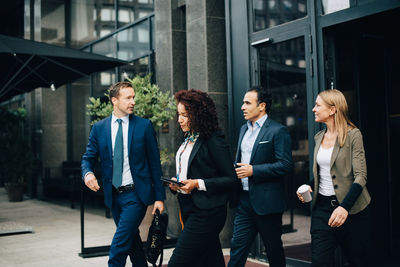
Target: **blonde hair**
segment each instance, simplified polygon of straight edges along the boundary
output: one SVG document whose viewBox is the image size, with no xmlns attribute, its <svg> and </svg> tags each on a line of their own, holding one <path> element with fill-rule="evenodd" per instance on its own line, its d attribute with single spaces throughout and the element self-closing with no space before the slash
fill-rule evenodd
<svg viewBox="0 0 400 267">
<path fill-rule="evenodd" d="M 334 117 L 335 128 L 338 134 L 338 138 L 341 148 L 344 144 L 347 136 L 347 132 L 357 127 L 349 120 L 348 110 L 348 106 L 345 98 L 342 92 L 336 89 L 329 89 L 331 90 L 326 90 L 319 93 L 320 98 L 322 99 L 325 104 L 331 107 L 335 107 L 336 111 Z"/>
</svg>

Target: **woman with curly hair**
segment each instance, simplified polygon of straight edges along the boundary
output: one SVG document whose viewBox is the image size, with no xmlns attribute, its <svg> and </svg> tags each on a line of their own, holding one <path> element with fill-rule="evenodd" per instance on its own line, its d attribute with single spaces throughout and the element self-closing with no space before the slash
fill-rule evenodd
<svg viewBox="0 0 400 267">
<path fill-rule="evenodd" d="M 208 94 L 199 90 L 190 89 L 178 91 L 175 95 L 177 106 L 177 116 L 180 127 L 186 137 L 176 153 L 176 177 L 172 177 L 185 185 L 180 187 L 170 184 L 171 192 L 177 192 L 178 201 L 180 206 L 183 230 L 179 237 L 168 266 L 180 266 L 184 267 L 191 266 L 225 266 L 219 238 L 219 234 L 223 227 L 226 219 L 227 205 L 228 198 L 238 180 L 235 173 L 230 153 L 223 134 L 219 128 L 215 105 L 213 101 Z"/>
</svg>

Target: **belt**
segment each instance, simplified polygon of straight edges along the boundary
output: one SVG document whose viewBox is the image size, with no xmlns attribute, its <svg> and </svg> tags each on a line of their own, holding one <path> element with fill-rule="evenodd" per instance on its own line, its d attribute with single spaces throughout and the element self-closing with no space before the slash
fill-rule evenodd
<svg viewBox="0 0 400 267">
<path fill-rule="evenodd" d="M 328 203 L 333 207 L 338 207 L 339 205 L 339 203 L 336 197 L 336 195 L 329 196 L 325 196 L 321 194 L 318 194 L 317 202 L 323 202 Z"/>
<path fill-rule="evenodd" d="M 117 189 L 116 187 L 116 192 L 121 193 L 126 192 L 130 192 L 134 191 L 135 187 L 134 188 L 134 184 L 129 184 L 127 185 L 118 187 Z"/>
</svg>

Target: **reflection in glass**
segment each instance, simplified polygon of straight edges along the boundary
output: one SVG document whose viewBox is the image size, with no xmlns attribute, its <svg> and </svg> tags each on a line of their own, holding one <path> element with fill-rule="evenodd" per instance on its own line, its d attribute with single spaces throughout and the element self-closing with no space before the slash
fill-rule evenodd
<svg viewBox="0 0 400 267">
<path fill-rule="evenodd" d="M 285 0 L 281 1 L 275 0 L 253 0 L 253 19 L 254 17 L 253 25 L 254 31 L 258 31 L 278 25 L 301 18 L 305 17 L 307 14 L 307 0 Z"/>
<path fill-rule="evenodd" d="M 93 75 L 93 97 L 100 97 L 102 102 L 107 102 L 109 98 L 104 95 L 107 91 L 110 85 L 116 82 L 115 68 L 102 72 L 94 74 Z"/>
<path fill-rule="evenodd" d="M 141 57 L 149 53 L 150 49 L 149 36 L 149 20 L 146 20 L 132 27 L 120 32 L 116 34 L 118 45 L 118 50 L 117 57 L 120 59 L 130 61 L 137 58 Z"/>
<path fill-rule="evenodd" d="M 100 42 L 94 44 L 92 48 L 92 53 L 94 53 L 106 56 L 112 57 L 116 57 L 117 43 L 115 36 L 111 36 L 110 38 L 107 38 L 103 40 Z"/>
<path fill-rule="evenodd" d="M 260 73 L 260 84 L 265 87 L 270 89 L 273 97 L 272 107 L 270 112 L 271 118 L 287 126 L 291 135 L 292 143 L 292 153 L 294 162 L 293 185 L 287 184 L 287 188 L 296 188 L 300 185 L 308 181 L 308 158 L 309 154 L 308 145 L 307 116 L 306 79 L 304 38 L 300 37 L 295 39 L 275 44 L 260 47 L 259 51 Z M 288 184 L 293 181 L 287 181 Z"/>
<path fill-rule="evenodd" d="M 147 56 L 136 60 L 132 62 L 128 65 L 122 66 L 120 67 L 120 71 L 121 77 L 120 75 L 120 80 L 124 80 L 125 79 L 125 75 L 130 78 L 132 78 L 138 75 L 143 77 L 149 73 L 149 57 Z M 153 75 L 154 77 L 154 72 Z"/>
<path fill-rule="evenodd" d="M 323 14 L 328 14 L 342 10 L 350 7 L 350 0 L 322 0 Z"/>
<path fill-rule="evenodd" d="M 136 20 L 148 15 L 154 11 L 154 5 L 152 0 L 145 0 L 143 1 L 119 1 L 119 10 L 118 27 L 122 27 L 123 26 L 131 23 L 135 21 Z"/>
<path fill-rule="evenodd" d="M 72 125 L 73 150 L 72 161 L 80 161 L 83 153 L 84 153 L 89 135 L 90 129 L 90 117 L 87 113 L 86 105 L 89 104 L 90 90 L 90 77 L 85 77 L 75 81 L 71 85 L 71 93 L 72 95 L 70 99 L 71 103 L 71 121 L 72 119 L 71 127 Z"/>
<path fill-rule="evenodd" d="M 61 46 L 65 46 L 65 19 L 64 13 L 65 15 L 65 6 L 63 0 L 41 0 L 41 41 L 44 42 L 53 44 Z"/>
<path fill-rule="evenodd" d="M 71 2 L 71 47 L 78 48 L 86 44 L 110 33 L 115 30 L 115 17 L 114 0 L 75 0 Z"/>
</svg>

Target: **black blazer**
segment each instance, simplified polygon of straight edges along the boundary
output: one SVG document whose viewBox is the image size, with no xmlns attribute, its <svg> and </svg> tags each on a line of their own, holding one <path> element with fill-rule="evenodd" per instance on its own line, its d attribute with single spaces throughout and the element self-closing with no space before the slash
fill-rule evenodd
<svg viewBox="0 0 400 267">
<path fill-rule="evenodd" d="M 291 139 L 286 127 L 272 120 L 268 117 L 260 130 L 253 147 L 250 162 L 253 167 L 253 174 L 249 179 L 249 198 L 252 206 L 257 214 L 264 215 L 283 212 L 287 206 L 285 197 L 284 182 L 284 176 L 292 172 L 293 165 L 291 147 Z M 241 127 L 236 158 L 236 163 L 241 161 L 241 152 L 240 148 L 243 137 L 248 128 L 247 123 Z"/>
<path fill-rule="evenodd" d="M 207 139 L 206 139 L 200 135 L 195 144 L 192 150 L 189 158 L 187 175 L 188 179 L 202 179 L 204 180 L 207 191 L 202 191 L 195 189 L 191 192 L 192 199 L 195 205 L 201 209 L 209 209 L 225 205 L 229 198 L 235 185 L 238 181 L 234 168 L 228 145 L 226 144 L 223 133 L 220 131 L 216 131 Z"/>
</svg>

